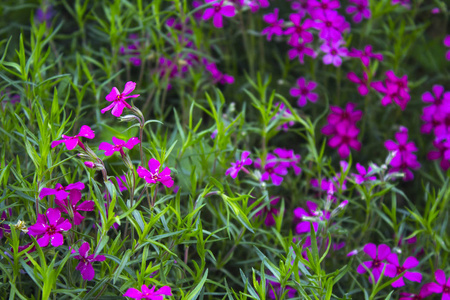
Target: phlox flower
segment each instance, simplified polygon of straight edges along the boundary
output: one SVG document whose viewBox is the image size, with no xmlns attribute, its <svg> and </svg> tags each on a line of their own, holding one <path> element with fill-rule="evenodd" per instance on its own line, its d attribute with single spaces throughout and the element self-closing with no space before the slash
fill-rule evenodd
<svg viewBox="0 0 450 300">
<path fill-rule="evenodd" d="M 342 39 L 342 33 L 350 27 L 348 23 L 346 22 L 344 17 L 340 15 L 336 11 L 332 10 L 325 10 L 327 11 L 319 10 L 315 10 L 313 14 L 314 18 L 320 22 L 316 22 L 314 27 L 319 30 L 319 37 L 326 41 L 337 41 Z"/>
<path fill-rule="evenodd" d="M 366 96 L 369 92 L 369 87 L 368 76 L 367 72 L 364 71 L 363 74 L 363 78 L 359 78 L 354 72 L 350 72 L 347 74 L 347 78 L 352 82 L 356 83 L 358 86 L 358 92 L 359 92 L 361 96 Z"/>
<path fill-rule="evenodd" d="M 161 164 L 158 160 L 153 158 L 148 161 L 149 171 L 141 166 L 139 166 L 137 170 L 138 175 L 142 178 L 148 183 L 155 184 L 161 182 L 165 186 L 169 188 L 173 186 L 174 182 L 170 175 L 171 171 L 167 166 L 163 171 L 159 172 Z"/>
<path fill-rule="evenodd" d="M 316 0 L 309 0 L 311 7 L 316 11 L 324 12 L 338 9 L 340 6 L 340 2 L 337 0 L 321 0 L 320 2 Z"/>
<path fill-rule="evenodd" d="M 349 101 L 346 105 L 345 109 L 343 109 L 337 106 L 330 106 L 331 113 L 330 114 L 327 118 L 328 122 L 331 124 L 335 125 L 342 122 L 347 121 L 353 124 L 357 124 L 355 123 L 362 119 L 362 111 L 358 110 L 355 110 L 357 104 L 350 102 Z"/>
<path fill-rule="evenodd" d="M 216 64 L 212 62 L 209 62 L 205 59 L 203 62 L 204 65 L 206 70 L 209 71 L 213 79 L 214 83 L 227 84 L 233 84 L 234 82 L 234 77 L 230 75 L 223 73 L 218 69 Z"/>
<path fill-rule="evenodd" d="M 73 225 L 80 225 L 84 217 L 78 211 L 93 211 L 95 207 L 95 202 L 90 200 L 79 203 L 81 199 L 81 193 L 78 189 L 70 190 L 68 201 L 55 198 L 55 203 L 60 207 L 56 208 L 61 212 L 63 212 L 70 215 L 73 221 Z"/>
<path fill-rule="evenodd" d="M 293 47 L 293 49 L 288 50 L 288 56 L 290 60 L 294 59 L 294 58 L 298 57 L 299 62 L 304 65 L 304 56 L 307 55 L 315 59 L 316 55 L 316 54 L 313 48 L 307 47 L 305 42 L 304 41 L 301 43 L 295 40 L 287 42 L 289 43 L 287 44 Z"/>
<path fill-rule="evenodd" d="M 447 141 L 439 141 L 435 140 L 434 142 L 433 140 L 433 146 L 438 149 L 436 150 L 438 151 L 432 151 L 428 152 L 427 157 L 428 160 L 436 160 L 441 159 L 440 163 L 440 167 L 445 171 L 449 169 L 450 167 L 450 143 Z"/>
<path fill-rule="evenodd" d="M 213 18 L 213 25 L 217 28 L 222 28 L 223 26 L 223 16 L 227 17 L 231 17 L 235 16 L 236 12 L 235 11 L 235 7 L 232 5 L 226 5 L 225 1 L 223 0 L 205 0 L 206 3 L 211 3 L 213 7 L 206 8 L 201 19 L 206 20 Z"/>
<path fill-rule="evenodd" d="M 79 255 L 74 256 L 75 259 L 80 260 L 79 264 L 77 265 L 76 270 L 80 271 L 82 278 L 86 281 L 93 280 L 95 276 L 95 271 L 92 265 L 93 262 L 98 261 L 103 261 L 106 259 L 104 255 L 99 255 L 95 256 L 95 254 L 88 255 L 88 254 L 90 250 L 90 246 L 88 242 L 84 242 L 78 251 Z"/>
<path fill-rule="evenodd" d="M 367 170 L 367 172 L 365 167 L 358 163 L 356 164 L 356 168 L 358 172 L 358 174 L 354 173 L 350 174 L 355 177 L 354 178 L 356 183 L 359 184 L 369 181 L 373 181 L 377 179 L 376 178 L 375 176 L 368 176 L 367 174 L 371 172 L 372 170 L 373 169 L 369 166 Z"/>
<path fill-rule="evenodd" d="M 381 81 L 371 83 L 371 87 L 377 91 L 385 94 L 381 101 L 381 105 L 385 106 L 393 102 L 399 105 L 402 110 L 405 109 L 410 99 L 407 74 L 400 78 L 396 76 L 392 70 L 386 72 L 386 78 L 384 83 Z"/>
<path fill-rule="evenodd" d="M 450 112 L 450 92 L 444 90 L 444 87 L 441 85 L 433 85 L 432 89 L 432 93 L 430 92 L 425 92 L 422 96 L 422 101 L 431 105 L 423 108 L 423 115 L 435 115 L 437 119 L 442 118 L 445 114 Z"/>
<path fill-rule="evenodd" d="M 121 46 L 120 51 L 119 51 L 121 55 L 130 55 L 129 61 L 135 66 L 140 66 L 142 62 L 140 58 L 140 53 L 139 48 L 141 47 L 139 41 L 139 36 L 136 34 L 130 34 L 129 37 L 129 41 L 130 39 L 132 43 L 127 46 L 128 47 Z"/>
<path fill-rule="evenodd" d="M 332 41 L 324 42 L 321 46 L 320 48 L 325 54 L 323 58 L 323 63 L 327 65 L 332 63 L 335 67 L 339 67 L 342 63 L 342 57 L 346 57 L 348 52 L 346 48 L 341 46 L 343 42 L 342 40 L 337 40 L 339 41 Z"/>
<path fill-rule="evenodd" d="M 235 163 L 231 163 L 231 165 L 233 166 L 226 170 L 225 175 L 230 175 L 233 179 L 237 177 L 239 171 L 240 171 L 242 168 L 245 172 L 246 170 L 244 166 L 253 164 L 252 163 L 252 161 L 249 157 L 250 153 L 249 151 L 243 151 L 241 155 L 241 160 L 236 161 Z"/>
<path fill-rule="evenodd" d="M 305 106 L 307 104 L 307 100 L 308 100 L 314 103 L 317 101 L 318 97 L 317 93 L 312 93 L 312 90 L 316 89 L 317 83 L 313 81 L 311 81 L 307 82 L 304 77 L 300 77 L 297 81 L 297 86 L 290 89 L 290 95 L 294 97 L 298 97 L 297 104 L 301 107 Z"/>
<path fill-rule="evenodd" d="M 255 214 L 255 217 L 259 216 L 263 216 L 264 220 L 264 224 L 268 227 L 274 226 L 276 224 L 275 220 L 275 216 L 279 214 L 279 210 L 274 206 L 278 204 L 278 203 L 280 199 L 279 197 L 271 197 L 270 202 L 271 203 L 260 210 Z M 258 207 L 262 206 L 261 205 L 261 204 L 257 206 Z"/>
<path fill-rule="evenodd" d="M 263 35 L 267 35 L 267 39 L 269 42 L 272 38 L 272 34 L 273 36 L 274 34 L 279 36 L 283 34 L 283 28 L 282 30 L 283 22 L 285 22 L 281 19 L 279 19 L 278 15 L 279 11 L 278 8 L 275 8 L 273 13 L 265 14 L 263 17 L 263 21 L 269 24 L 269 26 L 263 29 L 261 33 Z"/>
<path fill-rule="evenodd" d="M 447 35 L 444 40 L 443 43 L 446 47 L 450 47 L 450 35 Z M 447 60 L 450 60 L 450 49 L 446 52 L 446 56 L 445 56 Z"/>
<path fill-rule="evenodd" d="M 290 37 L 289 41 L 292 42 L 297 41 L 301 38 L 305 43 L 309 43 L 313 41 L 313 34 L 307 31 L 307 29 L 311 28 L 314 24 L 313 23 L 310 19 L 306 19 L 303 24 L 301 23 L 302 15 L 298 13 L 294 13 L 296 14 L 290 14 L 289 18 L 293 25 L 294 26 L 287 27 L 287 28 L 284 33 L 286 35 L 290 35 Z"/>
<path fill-rule="evenodd" d="M 159 300 L 163 300 L 164 296 L 172 296 L 171 288 L 168 286 L 164 286 L 159 289 L 155 291 L 155 287 L 154 285 L 151 289 L 145 285 L 141 285 L 141 291 L 138 290 L 134 288 L 129 288 L 123 296 L 125 297 L 129 297 L 135 299 Z"/>
<path fill-rule="evenodd" d="M 50 188 L 43 188 L 40 193 L 39 196 L 40 199 L 50 195 L 55 195 L 55 198 L 59 200 L 63 200 L 67 198 L 69 195 L 69 191 L 73 190 L 77 190 L 81 191 L 85 188 L 85 184 L 81 182 L 78 182 L 70 184 L 69 185 L 65 187 L 58 183 L 56 185 L 54 189 Z"/>
<path fill-rule="evenodd" d="M 291 119 L 292 115 L 292 112 L 286 107 L 284 103 L 279 103 L 279 102 L 274 104 L 275 107 L 278 107 L 278 110 L 275 117 L 273 117 L 273 121 L 281 115 L 281 118 L 290 119 Z M 291 120 L 286 123 L 283 124 L 276 129 L 280 130 L 281 128 L 285 131 L 288 131 L 289 127 L 292 127 L 295 123 L 296 122 Z"/>
<path fill-rule="evenodd" d="M 38 214 L 37 220 L 36 224 L 33 225 L 28 228 L 29 231 L 28 234 L 35 237 L 39 237 L 37 241 L 40 247 L 46 247 L 50 241 L 52 246 L 57 247 L 64 243 L 62 232 L 70 230 L 73 227 L 69 220 L 63 219 L 61 216 L 61 212 L 57 209 L 52 208 L 48 208 L 45 215 L 43 214 Z"/>
<path fill-rule="evenodd" d="M 126 142 L 122 140 L 115 137 L 112 137 L 113 145 L 109 144 L 110 143 L 104 142 L 100 143 L 99 148 L 99 150 L 104 150 L 106 156 L 112 156 L 116 151 L 120 153 L 123 158 L 125 155 L 123 148 L 124 147 L 131 150 L 134 146 L 140 143 L 139 139 L 135 137 L 134 137 L 130 139 Z"/>
<path fill-rule="evenodd" d="M 421 300 L 426 298 L 433 294 L 434 293 L 428 290 L 428 285 L 430 284 L 425 284 L 421 289 L 419 293 L 420 294 L 404 293 L 405 292 L 400 293 L 400 297 L 399 300 Z"/>
<path fill-rule="evenodd" d="M 273 152 L 279 156 L 280 160 L 279 162 L 280 166 L 282 166 L 286 168 L 293 168 L 295 175 L 297 176 L 301 173 L 301 169 L 298 165 L 298 163 L 300 163 L 301 156 L 299 154 L 295 154 L 293 150 L 291 150 L 280 148 L 276 148 Z"/>
<path fill-rule="evenodd" d="M 403 273 L 403 274 L 398 280 L 394 281 L 391 285 L 395 288 L 401 287 L 405 285 L 403 277 L 411 281 L 418 282 L 420 283 L 422 279 L 422 274 L 418 272 L 411 272 L 406 270 L 414 268 L 420 263 L 416 258 L 412 256 L 408 257 L 402 265 L 400 265 L 397 254 L 392 252 L 386 259 L 389 264 L 387 264 L 385 272 L 386 276 L 393 278 Z"/>
<path fill-rule="evenodd" d="M 365 261 L 357 267 L 357 271 L 360 275 L 366 273 L 368 268 L 372 273 L 376 283 L 378 281 L 381 275 L 385 266 L 385 260 L 391 252 L 390 247 L 384 244 L 381 244 L 377 247 L 374 243 L 369 243 L 364 246 L 364 252 L 373 260 L 369 261 Z M 371 276 L 368 281 L 372 282 Z"/>
<path fill-rule="evenodd" d="M 311 201 L 306 201 L 307 210 L 300 207 L 294 209 L 294 220 L 300 220 L 295 229 L 297 234 L 308 233 L 311 229 L 311 222 L 316 233 L 319 225 L 318 221 L 306 220 L 304 219 L 305 217 L 310 218 L 315 218 L 321 220 L 325 219 L 329 219 L 329 212 L 324 214 L 318 210 L 318 205 Z"/>
<path fill-rule="evenodd" d="M 279 160 L 275 155 L 269 153 L 267 156 L 264 167 L 264 172 L 261 177 L 261 180 L 264 181 L 271 180 L 273 184 L 277 186 L 281 184 L 283 180 L 283 176 L 287 174 L 288 172 L 286 168 L 284 166 L 280 165 Z M 261 159 L 257 159 L 256 161 L 255 159 L 254 166 L 257 168 L 261 168 Z"/>
<path fill-rule="evenodd" d="M 349 2 L 355 5 L 351 5 L 346 8 L 346 13 L 349 14 L 353 14 L 354 12 L 353 20 L 356 24 L 362 21 L 363 17 L 367 19 L 371 19 L 371 12 L 369 6 L 369 1 L 367 0 L 350 0 Z"/>
<path fill-rule="evenodd" d="M 80 138 L 83 137 L 90 139 L 93 139 L 95 136 L 95 134 L 89 126 L 85 125 L 83 125 L 80 129 L 79 133 L 76 135 L 72 137 L 64 135 L 62 135 L 63 140 L 58 140 L 52 141 L 51 145 L 51 149 L 62 143 L 66 145 L 67 150 L 72 150 L 78 145 L 84 150 L 86 150 L 85 147 Z"/>
<path fill-rule="evenodd" d="M 350 147 L 358 151 L 359 151 L 361 147 L 361 143 L 356 139 L 359 133 L 359 129 L 355 125 L 348 122 L 343 122 L 338 124 L 335 128 L 336 128 L 336 134 L 328 141 L 328 145 L 333 148 L 338 148 L 338 152 L 341 158 L 347 158 L 350 153 Z"/>
<path fill-rule="evenodd" d="M 291 6 L 292 10 L 296 11 L 301 17 L 305 16 L 307 13 L 311 13 L 311 12 L 314 8 L 311 4 L 310 0 L 293 0 Z"/>
<path fill-rule="evenodd" d="M 102 114 L 112 109 L 112 115 L 117 116 L 115 117 L 120 117 L 124 109 L 125 108 L 132 109 L 131 105 L 124 101 L 129 98 L 136 98 L 140 95 L 128 95 L 136 88 L 136 83 L 131 81 L 130 81 L 125 84 L 125 88 L 121 94 L 116 87 L 113 87 L 112 91 L 107 95 L 105 99 L 113 103 L 101 110 Z"/>
<path fill-rule="evenodd" d="M 435 271 L 435 278 L 437 282 L 437 283 L 434 282 L 427 285 L 428 291 L 429 291 L 433 293 L 442 294 L 442 300 L 450 300 L 450 276 L 446 281 L 446 276 L 443 270 L 439 269 Z"/>
<path fill-rule="evenodd" d="M 349 52 L 348 56 L 357 58 L 361 58 L 360 59 L 364 66 L 369 67 L 370 63 L 370 58 L 373 58 L 377 60 L 382 61 L 383 59 L 383 55 L 378 53 L 373 53 L 372 50 L 372 46 L 370 45 L 366 45 L 368 46 L 365 46 L 364 50 L 360 50 L 353 48 L 352 48 L 351 52 Z"/>
</svg>

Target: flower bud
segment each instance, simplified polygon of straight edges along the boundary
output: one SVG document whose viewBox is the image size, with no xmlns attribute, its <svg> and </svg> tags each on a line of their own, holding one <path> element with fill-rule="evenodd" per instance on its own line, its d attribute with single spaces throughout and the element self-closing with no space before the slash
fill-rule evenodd
<svg viewBox="0 0 450 300">
<path fill-rule="evenodd" d="M 136 121 L 136 119 L 139 123 L 140 121 L 140 120 L 138 116 L 134 115 L 126 115 L 121 117 L 118 119 L 122 122 L 127 122 Z"/>
</svg>

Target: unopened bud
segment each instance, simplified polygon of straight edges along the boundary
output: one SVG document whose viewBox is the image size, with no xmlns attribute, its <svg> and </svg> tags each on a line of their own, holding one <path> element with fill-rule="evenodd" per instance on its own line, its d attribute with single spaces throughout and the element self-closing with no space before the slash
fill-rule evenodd
<svg viewBox="0 0 450 300">
<path fill-rule="evenodd" d="M 126 115 L 121 117 L 118 119 L 122 122 L 127 122 L 136 121 L 140 122 L 140 120 L 138 116 L 134 115 Z"/>
<path fill-rule="evenodd" d="M 96 163 L 90 161 L 86 161 L 85 163 L 84 161 L 85 166 L 92 169 L 99 170 L 103 170 L 104 168 L 104 166 L 102 164 Z"/>
</svg>

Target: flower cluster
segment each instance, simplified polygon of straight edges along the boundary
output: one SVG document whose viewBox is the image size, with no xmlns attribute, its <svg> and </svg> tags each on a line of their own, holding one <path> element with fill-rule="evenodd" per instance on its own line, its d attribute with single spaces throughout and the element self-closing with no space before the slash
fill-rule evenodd
<svg viewBox="0 0 450 300">
<path fill-rule="evenodd" d="M 407 74 L 400 78 L 396 76 L 392 70 L 386 71 L 386 78 L 384 82 L 382 81 L 372 82 L 371 85 L 372 88 L 381 93 L 385 94 L 381 101 L 381 105 L 386 106 L 394 101 L 403 111 L 406 107 L 411 98 L 409 92 Z"/>
</svg>

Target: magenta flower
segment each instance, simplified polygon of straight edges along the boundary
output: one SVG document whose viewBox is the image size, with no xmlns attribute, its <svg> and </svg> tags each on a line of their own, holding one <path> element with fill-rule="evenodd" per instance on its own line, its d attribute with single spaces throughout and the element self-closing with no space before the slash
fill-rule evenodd
<svg viewBox="0 0 450 300">
<path fill-rule="evenodd" d="M 356 24 L 357 23 L 361 22 L 363 17 L 367 19 L 371 19 L 371 12 L 369 8 L 369 1 L 367 0 L 350 0 L 349 2 L 354 4 L 355 5 L 351 5 L 346 8 L 346 13 L 349 14 L 353 14 L 354 12 L 353 20 Z"/>
<path fill-rule="evenodd" d="M 410 99 L 407 74 L 400 78 L 396 76 L 392 70 L 385 73 L 387 77 L 385 81 L 385 86 L 382 81 L 376 82 L 372 82 L 371 87 L 381 93 L 385 94 L 381 101 L 381 105 L 385 106 L 393 102 L 399 105 L 402 110 L 405 109 Z"/>
<path fill-rule="evenodd" d="M 236 161 L 236 163 L 231 163 L 231 165 L 233 166 L 226 170 L 225 175 L 230 175 L 233 179 L 237 177 L 239 171 L 242 169 L 248 173 L 244 166 L 253 164 L 252 163 L 252 160 L 249 158 L 247 157 L 251 154 L 250 153 L 249 151 L 243 151 L 241 155 L 241 160 Z"/>
<path fill-rule="evenodd" d="M 313 9 L 310 0 L 293 0 L 291 6 L 292 10 L 296 11 L 299 15 L 303 17 L 308 13 L 310 13 Z"/>
<path fill-rule="evenodd" d="M 158 160 L 153 158 L 148 161 L 149 171 L 141 166 L 139 166 L 137 170 L 138 175 L 142 178 L 148 183 L 157 184 L 155 183 L 161 182 L 165 186 L 169 188 L 173 186 L 174 182 L 170 175 L 171 171 L 167 166 L 163 171 L 159 172 L 161 164 Z"/>
<path fill-rule="evenodd" d="M 377 247 L 374 243 L 369 243 L 364 246 L 364 252 L 373 260 L 369 261 L 365 261 L 357 267 L 357 271 L 360 275 L 366 273 L 368 268 L 372 273 L 376 283 L 379 279 L 385 266 L 384 262 L 391 252 L 390 248 L 386 244 L 381 244 Z M 372 282 L 371 276 L 368 281 Z"/>
<path fill-rule="evenodd" d="M 385 142 L 385 146 L 387 150 L 392 152 L 397 151 L 397 153 L 396 157 L 400 157 L 405 154 L 409 152 L 414 152 L 418 151 L 418 150 L 414 142 L 408 142 L 408 129 L 405 127 L 401 126 L 399 132 L 395 133 L 395 137 L 397 141 L 397 143 L 391 140 L 389 140 Z"/>
<path fill-rule="evenodd" d="M 299 97 L 297 103 L 300 107 L 302 107 L 306 105 L 308 98 L 311 102 L 315 103 L 317 101 L 318 97 L 319 96 L 315 93 L 310 92 L 315 89 L 317 85 L 317 83 L 313 81 L 308 82 L 302 77 L 297 80 L 297 87 L 294 87 L 290 89 L 290 95 L 294 97 Z"/>
<path fill-rule="evenodd" d="M 104 255 L 99 255 L 95 256 L 95 254 L 88 255 L 88 254 L 90 250 L 90 246 L 88 242 L 84 242 L 78 251 L 79 255 L 74 256 L 75 259 L 80 260 L 79 264 L 77 265 L 76 270 L 80 271 L 82 278 L 86 281 L 93 280 L 95 275 L 95 271 L 92 265 L 93 262 L 98 261 L 103 261 L 106 259 Z"/>
<path fill-rule="evenodd" d="M 360 184 L 368 181 L 372 181 L 376 180 L 376 177 L 374 176 L 368 176 L 367 174 L 371 172 L 373 168 L 369 167 L 368 166 L 367 172 L 365 167 L 358 163 L 356 164 L 356 168 L 359 174 L 352 173 L 351 175 L 354 176 L 356 184 Z"/>
<path fill-rule="evenodd" d="M 430 160 L 436 160 L 441 159 L 440 163 L 440 167 L 445 171 L 449 169 L 450 167 L 450 143 L 446 141 L 439 141 L 435 140 L 434 142 L 433 140 L 433 146 L 438 149 L 436 150 L 438 151 L 430 151 L 427 155 L 427 159 Z"/>
<path fill-rule="evenodd" d="M 446 47 L 450 47 L 450 35 L 447 35 L 444 40 L 443 43 Z M 446 56 L 445 56 L 447 60 L 450 60 L 450 49 L 446 52 Z"/>
<path fill-rule="evenodd" d="M 281 19 L 278 19 L 278 15 L 279 9 L 275 8 L 273 13 L 270 13 L 263 16 L 263 21 L 269 24 L 269 26 L 263 29 L 261 33 L 263 35 L 267 35 L 267 39 L 269 42 L 272 38 L 272 34 L 273 36 L 274 34 L 279 36 L 283 34 L 283 28 L 282 30 L 283 22 L 285 22 Z"/>
<path fill-rule="evenodd" d="M 315 218 L 319 220 L 324 220 L 322 218 L 329 219 L 330 213 L 322 214 L 318 209 L 318 205 L 315 203 L 310 201 L 306 201 L 307 210 L 300 207 L 294 209 L 294 220 L 300 220 L 296 227 L 296 233 L 299 234 L 305 233 L 309 233 L 311 229 L 311 222 L 314 229 L 317 233 L 319 222 L 310 220 L 305 220 L 305 218 Z"/>
<path fill-rule="evenodd" d="M 400 264 L 396 253 L 391 253 L 386 259 L 389 264 L 387 264 L 385 271 L 386 276 L 393 278 L 404 273 L 400 278 L 392 283 L 392 287 L 396 288 L 404 286 L 405 284 L 403 277 L 411 281 L 418 282 L 420 283 L 422 279 L 422 274 L 418 272 L 411 272 L 406 270 L 414 268 L 420 263 L 416 258 L 411 256 L 406 259 L 402 266 Z"/>
<path fill-rule="evenodd" d="M 316 57 L 316 53 L 315 52 L 312 48 L 308 47 L 306 47 L 306 43 L 304 41 L 301 43 L 297 41 L 293 40 L 295 41 L 289 41 L 288 44 L 294 48 L 289 50 L 288 52 L 288 56 L 290 60 L 294 59 L 294 58 L 298 57 L 299 62 L 302 64 L 304 63 L 304 56 L 307 55 L 314 58 Z"/>
<path fill-rule="evenodd" d="M 130 55 L 129 61 L 135 66 L 140 66 L 142 62 L 140 58 L 140 53 L 139 48 L 141 47 L 139 41 L 139 36 L 136 34 L 129 34 L 129 39 L 133 42 L 129 45 L 128 45 L 126 49 L 122 46 L 119 51 L 121 55 Z"/>
<path fill-rule="evenodd" d="M 446 92 L 443 86 L 439 85 L 435 85 L 431 88 L 433 93 L 429 92 L 425 92 L 422 96 L 422 101 L 432 105 L 423 108 L 423 115 L 425 119 L 429 116 L 434 120 L 439 121 L 445 118 L 446 114 L 450 113 L 450 92 Z"/>
<path fill-rule="evenodd" d="M 443 270 L 439 269 L 435 271 L 435 278 L 437 282 L 438 283 L 432 283 L 428 284 L 427 289 L 428 287 L 428 291 L 439 294 L 442 294 L 442 300 L 450 300 L 450 276 L 446 281 L 446 276 Z"/>
<path fill-rule="evenodd" d="M 125 84 L 125 88 L 121 94 L 115 86 L 112 90 L 105 98 L 108 101 L 113 103 L 101 110 L 102 114 L 112 109 L 112 115 L 117 116 L 115 117 L 120 117 L 125 107 L 129 109 L 133 108 L 124 100 L 131 98 L 136 98 L 140 95 L 128 95 L 136 88 L 136 83 L 131 81 L 130 81 Z"/>
<path fill-rule="evenodd" d="M 350 147 L 358 151 L 359 151 L 361 147 L 361 143 L 356 139 L 359 133 L 359 129 L 354 125 L 347 122 L 343 122 L 338 124 L 335 128 L 336 128 L 336 134 L 328 141 L 328 145 L 333 148 L 338 148 L 338 152 L 341 158 L 347 158 L 350 153 Z"/>
<path fill-rule="evenodd" d="M 72 150 L 78 145 L 84 150 L 86 150 L 84 145 L 81 140 L 80 137 L 84 137 L 89 139 L 93 139 L 95 136 L 95 134 L 89 126 L 85 125 L 83 125 L 80 129 L 79 133 L 76 135 L 72 137 L 66 136 L 67 135 L 62 135 L 63 140 L 60 140 L 52 141 L 51 145 L 51 149 L 62 143 L 66 145 L 67 150 Z"/>
<path fill-rule="evenodd" d="M 334 10 L 339 8 L 340 6 L 340 2 L 337 0 L 321 0 L 320 2 L 316 0 L 309 0 L 311 7 L 317 11 L 324 12 Z"/>
<path fill-rule="evenodd" d="M 289 168 L 293 168 L 295 175 L 297 176 L 301 173 L 301 169 L 298 165 L 298 163 L 300 163 L 301 156 L 297 154 L 295 154 L 293 150 L 291 150 L 280 148 L 278 148 L 272 151 L 280 157 L 279 163 L 281 167 Z"/>
<path fill-rule="evenodd" d="M 278 102 L 273 105 L 276 107 L 278 107 L 278 112 L 277 110 L 276 116 L 271 120 L 274 120 L 280 116 L 281 114 L 281 118 L 287 119 L 291 119 L 292 117 L 292 112 L 286 107 L 284 103 L 282 103 Z M 289 127 L 292 127 L 295 123 L 296 122 L 291 120 L 286 123 L 282 124 L 282 125 L 277 127 L 277 130 L 280 130 L 281 128 L 285 131 L 288 131 Z"/>
<path fill-rule="evenodd" d="M 372 47 L 371 45 L 367 45 L 364 49 L 365 50 L 360 50 L 353 48 L 352 47 L 352 51 L 349 54 L 350 57 L 360 58 L 360 59 L 364 66 L 369 67 L 370 63 L 370 58 L 373 58 L 377 60 L 382 61 L 383 59 L 383 55 L 378 53 L 373 53 L 372 51 Z"/>
<path fill-rule="evenodd" d="M 274 155 L 269 153 L 267 156 L 266 161 L 264 167 L 264 172 L 261 177 L 261 180 L 264 181 L 271 180 L 273 184 L 277 186 L 281 184 L 283 180 L 283 176 L 287 174 L 288 172 L 286 168 L 282 165 L 280 163 L 278 158 Z M 254 165 L 257 168 L 261 168 L 261 159 L 256 159 Z"/>
<path fill-rule="evenodd" d="M 168 286 L 164 286 L 159 289 L 155 291 L 155 287 L 153 286 L 150 290 L 146 285 L 142 285 L 141 287 L 141 291 L 138 290 L 134 288 L 129 288 L 123 296 L 128 297 L 136 299 L 159 300 L 163 300 L 164 296 L 172 296 L 171 288 Z"/>
<path fill-rule="evenodd" d="M 366 96 L 369 92 L 369 85 L 367 72 L 364 71 L 363 73 L 363 77 L 361 80 L 354 72 L 350 72 L 347 74 L 347 78 L 352 82 L 356 83 L 358 86 L 358 91 L 361 95 L 362 96 Z"/>
<path fill-rule="evenodd" d="M 270 227 L 276 225 L 275 216 L 279 214 L 279 210 L 274 206 L 278 204 L 280 198 L 278 197 L 271 197 L 270 201 L 270 205 L 266 206 L 260 210 L 255 214 L 255 217 L 260 216 L 265 216 L 264 223 L 267 227 Z M 256 206 L 260 208 L 261 205 Z"/>
<path fill-rule="evenodd" d="M 334 10 L 325 10 L 327 11 L 319 10 L 314 10 L 314 16 L 316 20 L 321 21 L 317 23 L 316 22 L 315 26 L 319 31 L 319 37 L 324 40 L 329 41 L 337 41 L 342 39 L 342 32 L 349 28 L 349 24 L 346 22 L 344 17 L 340 15 Z"/>
<path fill-rule="evenodd" d="M 90 200 L 82 202 L 83 203 L 78 204 L 81 199 L 81 192 L 76 189 L 72 189 L 69 194 L 68 201 L 55 198 L 55 203 L 60 207 L 56 208 L 61 212 L 63 212 L 69 215 L 73 221 L 74 225 L 80 225 L 84 217 L 78 211 L 93 211 L 95 207 L 95 202 Z"/>
<path fill-rule="evenodd" d="M 392 5 L 399 4 L 405 7 L 405 8 L 410 9 L 410 0 L 392 0 L 391 3 Z"/>
<path fill-rule="evenodd" d="M 69 184 L 69 185 L 65 187 L 58 183 L 55 187 L 54 189 L 48 188 L 43 188 L 39 194 L 39 198 L 41 199 L 49 195 L 55 195 L 55 198 L 59 200 L 63 200 L 67 198 L 69 195 L 69 191 L 73 190 L 77 190 L 82 191 L 85 187 L 84 183 L 80 182 L 76 182 L 76 183 Z"/>
<path fill-rule="evenodd" d="M 290 39 L 288 40 L 292 43 L 296 43 L 293 41 L 297 41 L 301 38 L 305 43 L 309 43 L 313 41 L 313 34 L 307 31 L 307 29 L 311 28 L 314 24 L 310 19 L 305 20 L 303 24 L 301 24 L 301 20 L 302 18 L 301 14 L 296 13 L 298 14 L 290 14 L 289 18 L 293 25 L 293 26 L 287 28 L 284 33 L 286 35 L 290 35 Z"/>
<path fill-rule="evenodd" d="M 420 294 L 404 293 L 400 293 L 400 297 L 399 300 L 420 300 L 424 299 L 433 294 L 434 293 L 428 290 L 428 285 L 430 284 L 425 284 L 421 289 L 419 293 Z"/>
<path fill-rule="evenodd" d="M 105 142 L 100 143 L 99 148 L 99 150 L 104 150 L 106 156 L 112 156 L 116 151 L 120 152 L 121 156 L 124 157 L 125 155 L 123 148 L 124 147 L 131 150 L 134 146 L 140 143 L 139 139 L 135 137 L 134 137 L 130 139 L 126 142 L 122 140 L 115 137 L 112 137 L 113 145 L 110 144 Z"/>
<path fill-rule="evenodd" d="M 64 243 L 62 232 L 70 230 L 73 227 L 69 220 L 61 218 L 61 212 L 57 209 L 51 208 L 47 208 L 46 215 L 42 214 L 38 214 L 37 220 L 36 224 L 33 225 L 28 228 L 29 230 L 28 234 L 35 237 L 39 237 L 37 241 L 40 247 L 46 247 L 50 241 L 52 246 L 57 247 Z"/>
<path fill-rule="evenodd" d="M 223 26 L 223 16 L 227 17 L 231 17 L 235 16 L 236 12 L 235 11 L 235 7 L 232 5 L 225 5 L 224 0 L 204 0 L 208 3 L 212 3 L 212 7 L 206 9 L 203 14 L 202 18 L 203 20 L 207 20 L 211 18 L 213 18 L 213 25 L 217 28 L 222 28 Z"/>
<path fill-rule="evenodd" d="M 339 67 L 342 63 L 342 57 L 346 57 L 348 52 L 346 48 L 344 47 L 340 47 L 343 42 L 342 40 L 337 40 L 339 41 L 329 41 L 322 44 L 320 48 L 325 54 L 323 58 L 323 63 L 327 65 L 332 63 L 335 67 Z"/>
<path fill-rule="evenodd" d="M 329 123 L 335 125 L 342 122 L 347 121 L 353 124 L 354 124 L 359 121 L 362 117 L 362 111 L 358 110 L 355 110 L 356 105 L 357 104 L 351 102 L 347 103 L 345 109 L 343 109 L 337 106 L 330 106 L 331 113 L 330 114 L 327 119 Z"/>
<path fill-rule="evenodd" d="M 212 63 L 209 62 L 205 59 L 203 62 L 204 66 L 205 64 L 205 69 L 210 72 L 213 79 L 214 83 L 226 84 L 230 84 L 234 83 L 234 77 L 230 75 L 223 73 L 219 71 L 215 63 L 211 62 Z"/>
</svg>

